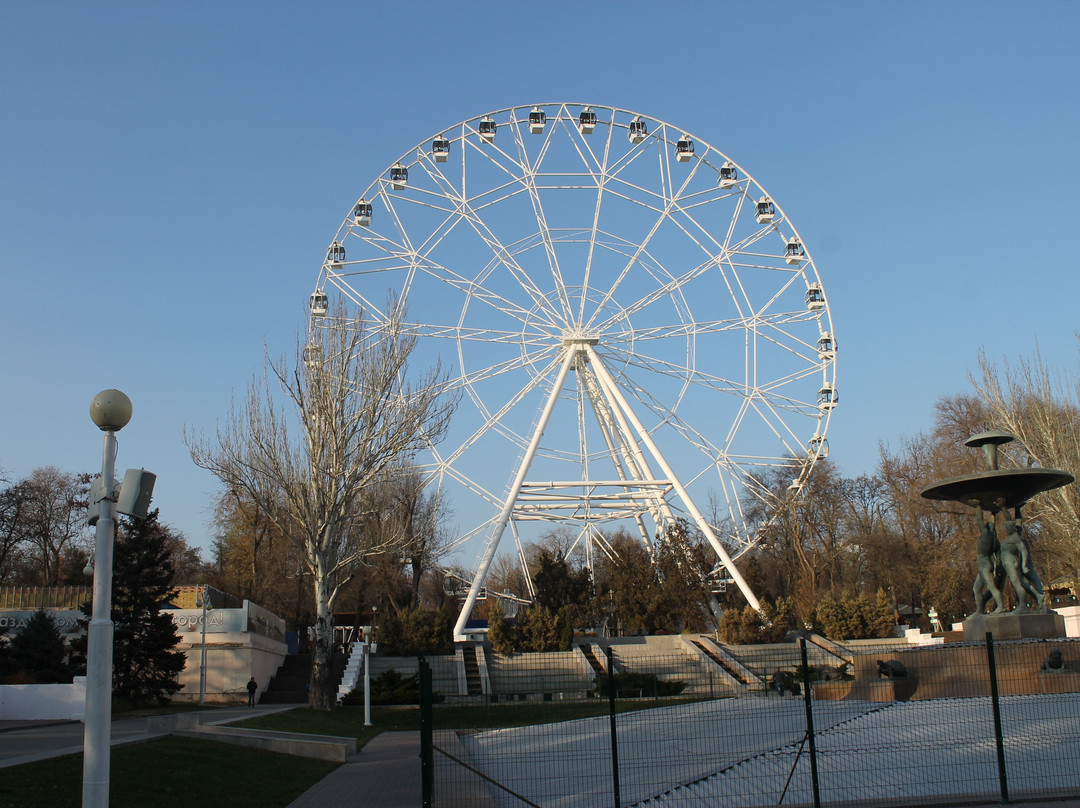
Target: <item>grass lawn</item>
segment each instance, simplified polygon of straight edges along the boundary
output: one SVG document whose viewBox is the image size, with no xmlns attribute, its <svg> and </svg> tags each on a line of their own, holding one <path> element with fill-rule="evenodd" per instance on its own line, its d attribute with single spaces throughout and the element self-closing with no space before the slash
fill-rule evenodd
<svg viewBox="0 0 1080 808">
<path fill-rule="evenodd" d="M 434 729 L 486 729 L 552 723 L 608 715 L 608 701 L 595 699 L 584 701 L 550 701 L 500 702 L 488 705 L 435 705 L 434 710 Z M 329 714 L 302 708 L 251 719 L 235 725 L 254 728 L 356 737 L 361 746 L 381 731 L 420 730 L 419 708 L 415 706 L 372 707 L 372 728 L 363 728 L 363 707 L 346 705 Z M 687 703 L 696 699 L 683 698 L 647 699 L 622 699 L 616 702 L 616 712 L 621 713 Z"/>
<path fill-rule="evenodd" d="M 199 739 L 169 737 L 145 743 L 114 747 L 111 753 L 110 802 L 111 806 L 153 806 L 157 808 L 189 808 L 196 805 L 220 805 L 232 808 L 283 808 L 336 767 L 337 763 L 296 757 Z M 6 808 L 80 808 L 82 801 L 82 754 L 4 768 L 0 774 L 0 804 Z"/>
</svg>

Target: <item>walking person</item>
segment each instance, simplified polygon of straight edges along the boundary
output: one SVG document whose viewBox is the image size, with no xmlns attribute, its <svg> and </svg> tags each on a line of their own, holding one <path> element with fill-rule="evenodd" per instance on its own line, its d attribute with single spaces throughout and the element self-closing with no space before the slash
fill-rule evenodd
<svg viewBox="0 0 1080 808">
<path fill-rule="evenodd" d="M 246 686 L 248 693 L 248 707 L 254 707 L 255 705 L 256 694 L 258 690 L 258 685 L 253 675 Z"/>
</svg>

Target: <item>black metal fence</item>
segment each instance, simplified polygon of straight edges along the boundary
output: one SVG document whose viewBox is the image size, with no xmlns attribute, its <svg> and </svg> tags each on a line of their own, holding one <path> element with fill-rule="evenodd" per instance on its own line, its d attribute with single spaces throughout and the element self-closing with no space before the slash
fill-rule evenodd
<svg viewBox="0 0 1080 808">
<path fill-rule="evenodd" d="M 987 641 L 917 649 L 899 646 L 856 655 L 813 638 L 784 646 L 734 650 L 703 640 L 676 638 L 661 650 L 640 645 L 586 646 L 569 655 L 521 655 L 510 660 L 479 650 L 485 685 L 481 694 L 438 700 L 427 665 L 421 660 L 424 802 L 426 806 L 602 808 L 636 806 L 921 805 L 1080 797 L 1080 644 L 1068 640 L 995 643 L 988 634 Z"/>
</svg>

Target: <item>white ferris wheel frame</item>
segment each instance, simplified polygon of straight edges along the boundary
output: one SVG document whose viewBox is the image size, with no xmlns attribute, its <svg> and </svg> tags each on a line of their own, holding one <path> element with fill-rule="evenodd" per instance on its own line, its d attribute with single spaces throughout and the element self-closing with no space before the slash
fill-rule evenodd
<svg viewBox="0 0 1080 808">
<path fill-rule="evenodd" d="M 366 189 L 339 230 L 322 266 L 312 301 L 312 329 L 324 322 L 328 290 L 350 299 L 377 328 L 387 291 L 425 310 L 410 326 L 419 340 L 452 347 L 451 388 L 461 391 L 474 419 L 446 450 L 434 445 L 421 467 L 440 492 L 450 480 L 487 504 L 493 514 L 451 543 L 455 548 L 486 531 L 486 544 L 453 633 L 460 640 L 505 531 L 510 527 L 521 563 L 526 562 L 518 525 L 527 522 L 576 524 L 590 565 L 595 549 L 612 554 L 597 524 L 630 522 L 647 547 L 678 517 L 694 524 L 751 606 L 760 602 L 734 564 L 799 489 L 828 447 L 825 435 L 837 400 L 835 346 L 831 314 L 817 270 L 801 236 L 776 202 L 742 167 L 704 141 L 657 119 L 617 108 L 577 103 L 550 103 L 507 108 L 463 121 L 407 152 Z M 494 434 L 518 450 L 510 483 L 502 493 L 464 464 Z M 738 399 L 729 424 L 698 426 L 681 416 L 684 399 Z M 738 334 L 742 378 L 711 369 L 706 342 Z M 580 446 L 544 444 L 558 405 L 572 400 Z M 702 479 L 711 469 L 717 472 L 726 527 L 710 522 L 700 506 Z M 730 294 L 731 317 L 701 317 L 700 283 Z M 774 445 L 753 452 L 733 447 L 749 421 Z M 578 474 L 528 479 L 539 459 L 579 468 Z M 763 481 L 768 469 L 782 469 L 792 480 L 786 496 L 778 496 Z M 772 514 L 751 524 L 746 499 L 765 502 Z M 670 449 L 702 455 L 686 471 Z M 770 373 L 758 361 L 766 353 L 783 368 Z M 504 377 L 516 379 L 493 397 L 491 385 Z M 455 240 L 464 232 L 473 241 L 458 255 Z M 500 356 L 471 361 L 473 355 L 497 349 Z M 644 379 L 659 380 L 669 388 L 660 394 Z M 565 208 L 576 212 L 570 224 L 558 220 Z M 604 261 L 612 277 L 597 283 Z M 664 316 L 634 323 L 658 308 Z M 601 461 L 611 470 L 604 476 L 593 474 Z M 527 426 L 509 419 L 530 412 Z M 642 222 L 616 229 L 639 215 Z"/>
</svg>

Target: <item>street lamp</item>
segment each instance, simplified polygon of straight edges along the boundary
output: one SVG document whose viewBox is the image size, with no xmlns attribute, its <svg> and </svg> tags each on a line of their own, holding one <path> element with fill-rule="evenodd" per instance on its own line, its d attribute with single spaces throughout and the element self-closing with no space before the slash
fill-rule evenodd
<svg viewBox="0 0 1080 808">
<path fill-rule="evenodd" d="M 201 606 L 202 610 L 201 621 L 201 651 L 200 674 L 200 691 L 199 702 L 200 706 L 204 706 L 205 702 L 205 698 L 207 677 L 206 671 L 207 661 L 206 638 L 206 625 L 208 605 L 208 593 L 209 587 L 203 583 L 200 588 Z"/>
<path fill-rule="evenodd" d="M 132 414 L 131 400 L 119 390 L 111 389 L 98 393 L 91 402 L 90 415 L 95 424 L 105 433 L 100 486 L 94 486 L 95 496 L 101 496 L 99 502 L 90 502 L 91 511 L 97 510 L 93 581 L 92 618 L 88 630 L 88 647 L 84 742 L 83 793 L 83 808 L 108 808 L 109 794 L 113 633 L 114 629 L 111 617 L 111 597 L 113 562 L 113 542 L 116 508 L 116 496 L 114 492 L 114 474 L 117 442 L 115 434 L 129 422 Z"/>
<path fill-rule="evenodd" d="M 364 635 L 363 656 L 364 668 L 364 702 L 365 708 L 364 727 L 372 727 L 371 714 L 370 673 L 371 656 L 377 649 L 377 645 L 374 641 L 375 632 L 377 628 L 377 620 L 378 610 L 377 606 L 372 606 L 372 624 L 366 628 Z"/>
</svg>

